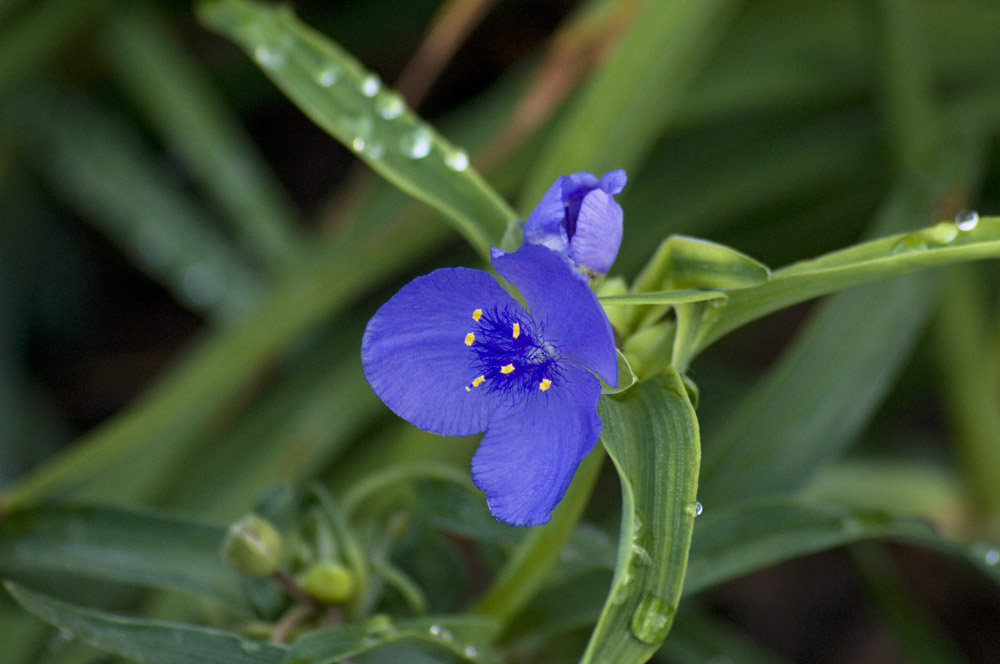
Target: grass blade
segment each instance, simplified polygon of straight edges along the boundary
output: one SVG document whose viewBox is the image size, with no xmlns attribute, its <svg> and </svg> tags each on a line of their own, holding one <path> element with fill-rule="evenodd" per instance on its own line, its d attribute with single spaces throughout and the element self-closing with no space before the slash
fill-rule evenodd
<svg viewBox="0 0 1000 664">
<path fill-rule="evenodd" d="M 658 649 L 670 630 L 682 591 L 694 521 L 698 511 L 696 500 L 700 454 L 698 423 L 682 379 L 672 372 L 642 384 L 616 398 L 605 397 L 598 408 L 603 421 L 602 440 L 619 473 L 622 486 L 622 517 L 617 568 L 609 594 L 582 661 L 617 664 L 645 662 Z"/>
<path fill-rule="evenodd" d="M 176 589 L 210 598 L 235 611 L 246 612 L 246 606 L 239 584 L 239 576 L 223 564 L 219 551 L 225 532 L 223 528 L 156 514 L 105 508 L 34 508 L 7 514 L 0 526 L 0 575 L 37 586 L 53 574 L 65 574 L 103 581 L 165 589 Z"/>
<path fill-rule="evenodd" d="M 113 17 L 103 42 L 112 69 L 158 130 L 171 150 L 179 154 L 189 170 L 228 219 L 242 245 L 271 270 L 285 271 L 301 256 L 302 246 L 298 232 L 299 222 L 292 203 L 247 136 L 234 113 L 211 86 L 199 64 L 172 35 L 161 16 L 144 6 L 137 5 Z"/>
<path fill-rule="evenodd" d="M 287 649 L 279 646 L 250 639 L 227 631 L 156 620 L 130 618 L 75 606 L 33 591 L 12 582 L 4 582 L 6 589 L 29 611 L 65 631 L 99 648 L 144 664 L 277 664 L 284 659 Z"/>
<path fill-rule="evenodd" d="M 376 171 L 402 189 L 443 213 L 483 257 L 488 259 L 490 245 L 498 246 L 515 214 L 469 165 L 468 155 L 446 141 L 410 111 L 397 93 L 384 89 L 378 77 L 365 70 L 352 56 L 322 35 L 300 22 L 287 7 L 275 7 L 243 0 L 206 0 L 197 5 L 199 17 L 205 24 L 241 45 L 292 101 L 319 126 L 350 148 Z"/>
</svg>

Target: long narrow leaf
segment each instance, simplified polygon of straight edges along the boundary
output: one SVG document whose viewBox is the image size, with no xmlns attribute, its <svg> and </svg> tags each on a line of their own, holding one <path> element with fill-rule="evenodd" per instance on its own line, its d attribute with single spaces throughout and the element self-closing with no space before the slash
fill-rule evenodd
<svg viewBox="0 0 1000 664">
<path fill-rule="evenodd" d="M 167 169 L 167 164 L 126 120 L 83 98 L 51 89 L 21 96 L 9 106 L 7 120 L 20 130 L 19 139 L 25 152 L 57 191 L 67 198 L 99 230 L 153 279 L 168 288 L 179 302 L 213 319 L 231 321 L 246 313 L 259 294 L 259 280 L 200 203 L 186 192 L 184 183 Z"/>
<path fill-rule="evenodd" d="M 39 584 L 52 574 L 64 574 L 113 583 L 132 584 L 145 587 L 183 590 L 221 603 L 231 610 L 246 611 L 237 573 L 223 565 L 219 550 L 225 532 L 223 528 L 156 514 L 105 508 L 33 508 L 8 514 L 0 524 L 0 575 L 28 584 Z"/>
<path fill-rule="evenodd" d="M 1000 218 L 982 218 L 969 230 L 961 230 L 952 222 L 943 222 L 930 228 L 871 241 L 772 271 L 771 280 L 759 285 L 744 289 L 727 291 L 728 303 L 720 312 L 708 335 L 703 347 L 739 327 L 782 308 L 866 282 L 925 269 L 972 261 L 1000 258 Z"/>
<path fill-rule="evenodd" d="M 535 202 L 557 175 L 581 170 L 600 171 L 622 167 L 627 169 L 643 161 L 651 145 L 681 105 L 687 86 L 721 37 L 740 3 L 733 0 L 711 0 L 704 2 L 642 2 L 626 35 L 614 54 L 590 83 L 563 123 L 530 178 L 525 200 Z"/>
<path fill-rule="evenodd" d="M 847 508 L 833 503 L 806 502 L 786 496 L 736 503 L 715 509 L 708 506 L 700 519 L 692 543 L 684 592 L 691 594 L 792 558 L 821 551 L 864 539 L 887 538 L 910 542 L 966 559 L 995 582 L 1000 584 L 1000 556 L 997 549 L 978 544 L 967 545 L 948 540 L 924 522 L 915 519 L 895 517 L 879 510 Z"/>
<path fill-rule="evenodd" d="M 104 650 L 143 664 L 277 664 L 284 659 L 287 649 L 282 647 L 244 637 L 232 632 L 158 620 L 130 618 L 75 606 L 30 590 L 23 586 L 6 581 L 5 587 L 26 609 L 62 630 Z"/>
<path fill-rule="evenodd" d="M 300 257 L 302 247 L 297 217 L 291 202 L 239 123 L 234 113 L 211 86 L 199 64 L 170 32 L 161 16 L 144 6 L 134 6 L 114 17 L 104 42 L 112 68 L 164 138 L 169 148 L 179 154 L 189 170 L 225 215 L 244 246 L 270 269 L 285 270 Z"/>
<path fill-rule="evenodd" d="M 684 384 L 676 373 L 669 373 L 615 397 L 603 397 L 599 409 L 603 423 L 602 440 L 620 475 L 623 500 L 617 569 L 606 603 L 582 661 L 605 664 L 644 663 L 658 648 L 670 631 L 680 598 L 685 575 L 692 532 L 699 507 L 696 500 L 700 454 L 698 423 Z"/>
<path fill-rule="evenodd" d="M 206 0 L 197 5 L 199 16 L 207 25 L 240 44 L 275 82 L 314 122 L 351 149 L 372 168 L 404 190 L 444 213 L 486 259 L 491 245 L 498 245 L 515 214 L 469 166 L 468 155 L 448 142 L 411 112 L 397 93 L 384 89 L 379 77 L 365 70 L 352 56 L 331 41 L 299 21 L 287 7 L 274 7 L 244 0 Z"/>
</svg>

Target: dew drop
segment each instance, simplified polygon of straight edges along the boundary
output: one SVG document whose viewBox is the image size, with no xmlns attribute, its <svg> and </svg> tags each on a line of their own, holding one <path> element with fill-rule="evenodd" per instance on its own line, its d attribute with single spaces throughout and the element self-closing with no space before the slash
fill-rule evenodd
<svg viewBox="0 0 1000 664">
<path fill-rule="evenodd" d="M 631 619 L 630 628 L 634 636 L 642 642 L 652 645 L 657 645 L 665 639 L 671 627 L 676 608 L 661 598 L 651 593 L 646 593 L 634 611 Z"/>
<path fill-rule="evenodd" d="M 637 566 L 640 565 L 652 565 L 653 560 L 646 548 L 634 540 L 632 544 L 632 564 Z"/>
<path fill-rule="evenodd" d="M 429 128 L 425 126 L 419 126 L 402 138 L 400 146 L 404 154 L 414 159 L 420 159 L 425 157 L 430 153 L 432 145 L 432 134 Z"/>
<path fill-rule="evenodd" d="M 703 512 L 704 508 L 702 503 L 700 501 L 696 501 L 693 505 L 693 515 L 696 517 L 700 516 Z"/>
<path fill-rule="evenodd" d="M 431 635 L 445 642 L 450 642 L 453 638 L 451 633 L 448 629 L 436 624 L 430 625 L 429 631 Z"/>
<path fill-rule="evenodd" d="M 942 245 L 950 242 L 958 236 L 959 230 L 956 224 L 949 222 L 940 222 L 926 232 L 930 240 L 936 244 Z"/>
<path fill-rule="evenodd" d="M 632 565 L 628 565 L 622 575 L 619 584 L 614 589 L 611 598 L 612 605 L 622 605 L 631 594 L 632 587 L 635 583 L 635 577 Z"/>
<path fill-rule="evenodd" d="M 467 154 L 464 150 L 455 150 L 447 154 L 445 158 L 446 165 L 454 171 L 461 172 L 467 169 L 469 165 L 469 158 Z"/>
<path fill-rule="evenodd" d="M 463 650 L 464 655 L 468 658 L 476 658 L 478 655 L 478 649 L 472 644 L 467 644 Z"/>
<path fill-rule="evenodd" d="M 376 614 L 367 620 L 364 625 L 366 634 L 372 637 L 385 637 L 397 633 L 398 629 L 390 617 L 384 614 Z"/>
<path fill-rule="evenodd" d="M 922 236 L 917 233 L 909 234 L 903 237 L 892 247 L 891 252 L 894 255 L 904 254 L 927 249 L 927 245 Z"/>
<path fill-rule="evenodd" d="M 358 153 L 365 151 L 372 128 L 371 120 L 366 116 L 360 116 L 354 123 L 354 130 L 355 138 L 351 141 L 351 146 L 354 151 Z"/>
<path fill-rule="evenodd" d="M 319 72 L 317 76 L 317 82 L 324 87 L 330 87 L 337 81 L 339 74 L 338 68 L 333 65 L 328 65 Z"/>
<path fill-rule="evenodd" d="M 373 97 L 378 93 L 382 86 L 381 80 L 377 75 L 371 74 L 363 79 L 361 86 L 362 93 L 367 97 Z"/>
<path fill-rule="evenodd" d="M 282 52 L 273 50 L 265 46 L 257 46 L 254 51 L 254 57 L 259 65 L 267 69 L 274 69 L 283 66 L 285 62 L 285 56 Z"/>
<path fill-rule="evenodd" d="M 397 92 L 389 91 L 376 98 L 375 103 L 376 110 L 383 119 L 390 120 L 395 119 L 404 113 L 406 106 L 401 96 Z"/>
<path fill-rule="evenodd" d="M 970 210 L 962 210 L 956 214 L 954 221 L 959 230 L 964 231 L 968 231 L 972 230 L 977 226 L 979 219 L 978 211 Z"/>
</svg>

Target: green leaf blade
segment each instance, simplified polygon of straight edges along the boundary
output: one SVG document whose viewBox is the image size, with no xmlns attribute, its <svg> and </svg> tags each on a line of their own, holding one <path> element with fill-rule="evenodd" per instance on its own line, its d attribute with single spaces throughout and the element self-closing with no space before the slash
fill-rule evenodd
<svg viewBox="0 0 1000 664">
<path fill-rule="evenodd" d="M 315 123 L 352 150 L 372 168 L 394 184 L 443 213 L 487 260 L 490 245 L 497 246 L 516 215 L 469 165 L 468 156 L 431 129 L 410 111 L 397 93 L 384 89 L 379 78 L 366 70 L 346 51 L 299 21 L 286 6 L 277 8 L 242 0 L 207 0 L 196 6 L 201 20 L 209 27 L 240 44 L 282 91 Z"/>
<path fill-rule="evenodd" d="M 233 632 L 156 620 L 130 618 L 76 606 L 30 590 L 18 584 L 5 582 L 6 589 L 30 612 L 63 630 L 101 649 L 144 664 L 277 664 L 284 660 L 287 648 L 246 638 Z"/>
<path fill-rule="evenodd" d="M 770 280 L 757 286 L 728 293 L 729 299 L 707 336 L 704 346 L 746 323 L 785 307 L 869 281 L 950 264 L 1000 258 L 1000 218 L 979 218 L 974 228 L 960 231 L 952 222 L 944 222 L 923 230 L 881 238 L 806 261 L 799 262 L 773 272 Z"/>
<path fill-rule="evenodd" d="M 604 426 L 602 440 L 617 468 L 622 482 L 623 511 L 617 568 L 609 595 L 584 657 L 583 662 L 620 663 L 645 662 L 658 648 L 669 632 L 682 590 L 694 521 L 698 511 L 696 500 L 700 452 L 698 424 L 684 384 L 676 373 L 671 372 L 638 386 L 618 399 L 607 397 L 600 402 L 599 410 Z"/>
<path fill-rule="evenodd" d="M 813 501 L 785 495 L 730 504 L 714 509 L 708 505 L 693 539 L 684 590 L 686 595 L 693 594 L 727 581 L 793 558 L 831 549 L 857 541 L 885 538 L 916 544 L 967 560 L 995 583 L 1000 583 L 999 555 L 996 549 L 979 543 L 969 544 L 949 540 L 925 522 L 914 518 L 897 516 L 878 509 L 848 507 L 832 502 Z"/>
<path fill-rule="evenodd" d="M 223 528 L 152 513 L 143 513 L 110 508 L 63 507 L 20 510 L 6 515 L 0 527 L 0 575 L 29 583 L 41 583 L 51 574 L 65 574 L 112 583 L 133 584 L 146 587 L 180 590 L 215 600 L 233 611 L 245 613 L 247 608 L 241 592 L 239 576 L 223 564 L 218 551 L 225 533 Z"/>
<path fill-rule="evenodd" d="M 135 6 L 115 16 L 107 30 L 103 45 L 114 73 L 170 148 L 184 160 L 187 169 L 226 217 L 244 247 L 272 271 L 285 271 L 302 257 L 303 239 L 299 234 L 301 224 L 292 202 L 240 123 L 235 113 L 212 87 L 203 66 L 172 33 L 165 17 L 145 6 Z"/>
</svg>

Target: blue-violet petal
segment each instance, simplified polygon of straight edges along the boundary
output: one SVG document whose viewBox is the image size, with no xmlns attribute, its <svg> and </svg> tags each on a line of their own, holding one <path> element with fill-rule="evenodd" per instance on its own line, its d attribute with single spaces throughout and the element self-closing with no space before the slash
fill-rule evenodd
<svg viewBox="0 0 1000 664">
<path fill-rule="evenodd" d="M 598 183 L 599 188 L 609 194 L 616 194 L 621 192 L 624 188 L 627 182 L 627 177 L 624 169 L 616 169 L 603 174 Z"/>
<path fill-rule="evenodd" d="M 491 413 L 496 407 L 499 398 L 486 389 L 465 389 L 476 376 L 475 369 L 476 356 L 471 347 L 469 335 L 475 328 L 474 313 L 495 309 L 524 310 L 487 272 L 463 268 L 444 268 L 418 278 L 406 285 L 378 310 L 369 322 L 362 341 L 362 359 L 365 376 L 374 390 L 390 409 L 419 428 L 443 435 L 471 435 L 485 430 Z"/>
<path fill-rule="evenodd" d="M 566 363 L 560 367 L 559 378 L 545 391 L 538 390 L 526 395 L 523 399 L 505 402 L 499 406 L 472 461 L 472 475 L 476 486 L 486 492 L 489 509 L 496 518 L 509 524 L 523 526 L 543 524 L 550 519 L 551 511 L 563 496 L 580 461 L 591 451 L 599 436 L 601 422 L 596 410 L 601 388 L 598 380 L 582 368 Z"/>
<path fill-rule="evenodd" d="M 623 224 L 623 213 L 621 208 L 609 194 L 598 188 L 586 194 L 582 201 L 576 226 L 576 232 L 570 245 L 570 258 L 575 264 L 586 267 L 600 273 L 608 273 L 616 257 L 622 240 Z"/>
<path fill-rule="evenodd" d="M 516 286 L 522 294 L 534 320 L 540 325 L 544 339 L 555 348 L 560 357 L 580 365 L 598 374 L 611 386 L 617 386 L 617 362 L 613 330 L 597 298 L 567 260 L 541 246 L 525 244 L 517 252 L 506 254 L 494 252 L 493 265 L 499 274 Z"/>
<path fill-rule="evenodd" d="M 569 249 L 569 238 L 565 224 L 566 211 L 563 199 L 563 182 L 566 178 L 561 176 L 549 189 L 529 215 L 524 226 L 524 239 L 526 243 L 540 244 L 558 253 L 566 255 Z"/>
</svg>

